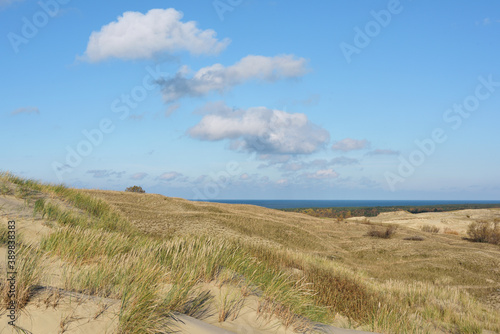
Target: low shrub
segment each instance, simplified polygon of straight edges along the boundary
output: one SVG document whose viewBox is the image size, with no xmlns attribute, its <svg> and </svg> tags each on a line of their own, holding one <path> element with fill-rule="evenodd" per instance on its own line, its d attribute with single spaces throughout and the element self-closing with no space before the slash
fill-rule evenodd
<svg viewBox="0 0 500 334">
<path fill-rule="evenodd" d="M 426 239 L 421 236 L 418 236 L 417 235 L 413 236 L 405 237 L 404 240 L 417 241 L 422 241 Z"/>
<path fill-rule="evenodd" d="M 435 233 L 439 233 L 440 232 L 440 228 L 436 226 L 432 225 L 424 225 L 420 227 L 423 232 Z"/>
<path fill-rule="evenodd" d="M 477 221 L 471 223 L 468 227 L 467 235 L 469 236 L 469 240 L 476 242 L 481 242 L 495 244 L 500 244 L 500 226 L 499 221 L 490 222 L 484 221 Z"/>
<path fill-rule="evenodd" d="M 368 231 L 366 235 L 368 236 L 380 238 L 388 239 L 392 237 L 395 233 L 397 229 L 397 226 L 395 225 L 390 225 L 384 230 L 379 230 L 381 229 L 374 228 L 369 231 Z"/>
</svg>

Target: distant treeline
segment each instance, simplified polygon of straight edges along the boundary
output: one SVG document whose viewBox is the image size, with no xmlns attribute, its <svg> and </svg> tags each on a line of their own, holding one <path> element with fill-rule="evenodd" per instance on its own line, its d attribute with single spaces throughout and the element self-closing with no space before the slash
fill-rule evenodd
<svg viewBox="0 0 500 334">
<path fill-rule="evenodd" d="M 407 211 L 413 214 L 427 212 L 442 212 L 469 209 L 494 208 L 500 208 L 500 204 L 446 204 L 442 205 L 420 206 L 393 206 L 361 207 L 340 207 L 318 208 L 303 208 L 281 209 L 282 211 L 304 213 L 315 217 L 334 218 L 344 218 L 364 216 L 367 217 L 372 217 L 376 216 L 380 213 L 384 212 L 403 211 Z"/>
</svg>

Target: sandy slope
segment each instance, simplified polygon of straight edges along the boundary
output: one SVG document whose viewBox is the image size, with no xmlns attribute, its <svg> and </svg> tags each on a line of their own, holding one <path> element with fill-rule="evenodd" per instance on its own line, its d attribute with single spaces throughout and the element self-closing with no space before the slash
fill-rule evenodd
<svg viewBox="0 0 500 334">
<path fill-rule="evenodd" d="M 16 329 L 8 325 L 8 319 L 5 313 L 1 314 L 0 323 L 0 333 L 18 333 L 22 329 L 34 334 L 75 333 L 115 333 L 118 325 L 118 317 L 120 309 L 120 301 L 116 300 L 96 297 L 64 290 L 63 269 L 65 265 L 62 261 L 55 258 L 49 258 L 45 263 L 47 270 L 41 286 L 35 292 L 29 304 L 22 310 L 17 312 Z M 221 334 L 230 333 L 253 334 L 282 334 L 293 333 L 292 329 L 286 329 L 276 318 L 266 319 L 260 316 L 257 311 L 258 303 L 258 298 L 252 295 L 242 299 L 241 304 L 234 316 L 221 323 L 218 320 L 218 308 L 211 309 L 198 319 L 184 315 L 178 314 L 173 324 L 178 333 L 195 334 Z M 33 209 L 26 206 L 25 202 L 12 196 L 0 197 L 0 224 L 6 226 L 9 220 L 16 220 L 16 231 L 21 234 L 24 242 L 39 243 L 42 237 L 50 233 L 51 229 L 41 217 L 33 217 Z M 215 301 L 233 287 L 218 286 L 213 282 L 208 284 L 204 284 L 199 287 L 210 291 Z M 338 334 L 359 333 L 363 332 L 339 329 L 329 326 L 323 325 L 317 329 L 324 333 Z M 3 277 L 6 270 L 6 247 L 0 248 L 0 272 Z"/>
<path fill-rule="evenodd" d="M 28 330 L 34 334 L 75 333 L 115 333 L 118 322 L 117 317 L 119 310 L 120 301 L 109 301 L 98 299 L 89 299 L 84 296 L 68 295 L 60 295 L 51 291 L 47 291 L 34 297 L 27 307 L 20 312 L 19 317 L 16 321 L 16 325 L 20 328 Z M 6 323 L 5 314 L 0 324 L 0 333 L 20 333 L 16 329 Z"/>
<path fill-rule="evenodd" d="M 10 327 L 6 314 L 2 314 L 0 318 L 0 333 L 21 333 L 19 329 L 25 329 L 34 334 L 75 333 L 115 333 L 118 322 L 117 317 L 119 309 L 119 301 L 108 300 L 64 291 L 62 283 L 63 262 L 53 259 L 47 259 L 45 263 L 47 270 L 41 286 L 34 294 L 29 304 L 22 310 L 16 312 L 18 317 L 15 323 L 19 328 Z M 17 235 L 21 235 L 23 242 L 38 244 L 43 236 L 50 233 L 51 228 L 45 225 L 45 221 L 39 218 L 33 217 L 33 209 L 26 206 L 25 202 L 12 196 L 0 197 L 0 224 L 6 227 L 9 220 L 15 220 Z M 6 247 L 0 247 L 0 277 L 5 277 L 6 267 Z"/>
</svg>

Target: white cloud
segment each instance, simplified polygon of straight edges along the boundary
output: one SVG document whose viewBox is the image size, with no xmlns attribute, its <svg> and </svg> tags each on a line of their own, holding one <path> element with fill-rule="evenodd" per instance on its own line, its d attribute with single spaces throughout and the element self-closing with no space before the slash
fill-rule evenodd
<svg viewBox="0 0 500 334">
<path fill-rule="evenodd" d="M 122 175 L 126 173 L 124 171 L 120 172 L 118 172 L 111 170 L 88 170 L 87 173 L 89 174 L 93 174 L 93 177 L 96 178 L 105 178 L 112 177 L 121 178 Z"/>
<path fill-rule="evenodd" d="M 276 184 L 281 186 L 285 186 L 288 185 L 289 181 L 286 179 L 280 179 L 276 181 Z"/>
<path fill-rule="evenodd" d="M 318 104 L 318 103 L 320 100 L 320 95 L 318 94 L 311 94 L 307 99 L 299 100 L 295 100 L 294 99 L 293 104 L 298 105 L 310 106 Z"/>
<path fill-rule="evenodd" d="M 292 55 L 284 55 L 272 57 L 250 55 L 245 57 L 233 65 L 226 67 L 220 64 L 215 64 L 198 70 L 190 79 L 186 77 L 189 71 L 184 67 L 172 78 L 159 80 L 158 82 L 162 87 L 163 95 L 165 102 L 172 102 L 186 96 L 195 97 L 203 96 L 212 91 L 217 91 L 221 93 L 237 85 L 249 80 L 255 79 L 263 81 L 274 81 L 289 78 L 296 78 L 305 75 L 308 71 L 306 67 L 307 61 L 303 58 L 298 58 Z"/>
<path fill-rule="evenodd" d="M 160 180 L 167 181 L 171 181 L 179 178 L 183 176 L 182 174 L 174 171 L 170 172 L 167 172 L 162 174 L 157 178 Z"/>
<path fill-rule="evenodd" d="M 11 115 L 26 114 L 32 114 L 32 113 L 36 114 L 40 114 L 40 112 L 38 108 L 36 107 L 22 107 L 24 108 L 19 108 L 11 112 Z"/>
<path fill-rule="evenodd" d="M 166 118 L 173 114 L 176 110 L 180 108 L 180 104 L 172 104 L 171 106 L 170 104 L 164 114 Z"/>
<path fill-rule="evenodd" d="M 303 175 L 307 177 L 307 178 L 314 179 L 326 179 L 337 178 L 338 176 L 338 174 L 332 169 L 321 169 L 323 170 L 319 170 L 313 173 L 307 173 Z"/>
<path fill-rule="evenodd" d="M 143 180 L 146 176 L 147 178 L 148 174 L 143 172 L 139 172 L 141 173 L 136 173 L 130 176 L 130 179 L 135 180 Z"/>
<path fill-rule="evenodd" d="M 335 150 L 339 150 L 344 152 L 363 149 L 367 147 L 370 143 L 366 140 L 358 140 L 350 138 L 346 138 L 342 140 L 337 142 L 336 142 L 332 145 L 332 149 Z"/>
<path fill-rule="evenodd" d="M 98 62 L 110 58 L 117 58 L 129 60 L 134 59 L 147 59 L 163 52 L 187 51 L 193 54 L 218 54 L 230 43 L 230 39 L 217 40 L 215 31 L 210 29 L 204 30 L 198 29 L 195 21 L 182 22 L 183 13 L 172 8 L 167 9 L 152 9 L 145 14 L 130 11 L 126 12 L 115 21 L 103 26 L 100 31 L 92 31 L 83 59 L 92 62 Z"/>
<path fill-rule="evenodd" d="M 375 149 L 375 150 L 368 152 L 367 155 L 399 155 L 400 153 L 401 152 L 389 149 Z"/>
<path fill-rule="evenodd" d="M 305 114 L 297 113 L 292 114 L 283 111 L 270 109 L 262 107 L 234 110 L 219 102 L 208 105 L 209 114 L 205 114 L 199 123 L 188 131 L 191 137 L 209 141 L 230 140 L 231 149 L 268 154 L 310 154 L 322 148 L 329 140 L 329 133 L 324 129 L 310 122 Z"/>
<path fill-rule="evenodd" d="M 345 166 L 350 165 L 359 164 L 359 160 L 345 157 L 337 157 L 329 160 L 323 159 L 317 159 L 310 161 L 295 161 L 283 163 L 280 167 L 281 170 L 292 172 L 301 170 L 317 168 L 321 168 L 325 169 L 331 166 L 337 166 L 335 165 Z M 265 167 L 271 166 L 270 164 Z"/>
</svg>

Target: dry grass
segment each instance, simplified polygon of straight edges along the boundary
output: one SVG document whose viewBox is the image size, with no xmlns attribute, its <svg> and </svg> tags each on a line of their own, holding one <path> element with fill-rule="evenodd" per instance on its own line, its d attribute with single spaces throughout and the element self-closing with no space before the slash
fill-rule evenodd
<svg viewBox="0 0 500 334">
<path fill-rule="evenodd" d="M 445 228 L 443 232 L 444 234 L 453 235 L 459 235 L 459 232 L 455 230 L 449 228 Z"/>
<path fill-rule="evenodd" d="M 436 226 L 432 225 L 424 225 L 420 227 L 423 232 L 434 233 L 438 233 L 440 232 L 440 228 Z"/>
<path fill-rule="evenodd" d="M 120 330 L 124 333 L 166 332 L 173 311 L 195 315 L 203 313 L 208 304 L 216 302 L 208 293 L 197 289 L 198 283 L 218 280 L 223 287 L 242 284 L 238 297 L 220 295 L 221 319 L 231 319 L 230 312 L 241 294 L 261 294 L 259 310 L 263 316 L 275 315 L 286 325 L 306 332 L 311 321 L 331 322 L 337 313 L 347 317 L 351 324 L 382 333 L 416 333 L 440 331 L 447 333 L 476 333 L 483 329 L 500 332 L 500 313 L 477 300 L 484 297 L 478 291 L 498 288 L 495 282 L 500 274 L 500 249 L 494 245 L 466 242 L 452 235 L 431 233 L 418 243 L 406 242 L 415 232 L 401 227 L 391 240 L 365 237 L 374 228 L 386 235 L 388 227 L 364 222 L 339 224 L 329 219 L 322 219 L 250 206 L 192 202 L 155 195 L 113 192 L 67 190 L 61 186 L 43 185 L 16 180 L 14 181 L 36 191 L 29 196 L 37 196 L 37 190 L 62 198 L 80 212 L 50 200 L 35 202 L 38 212 L 52 218 L 60 226 L 40 244 L 42 250 L 58 256 L 73 265 L 67 276 L 66 288 L 98 295 L 113 296 L 121 299 Z"/>
<path fill-rule="evenodd" d="M 244 304 L 244 299 L 242 295 L 236 290 L 231 290 L 227 288 L 225 292 L 222 288 L 219 293 L 218 304 L 218 321 L 223 322 L 227 320 L 235 320 L 239 315 L 239 313 Z"/>
<path fill-rule="evenodd" d="M 246 240 L 278 244 L 306 250 L 323 250 L 327 245 L 322 236 L 309 227 L 321 228 L 325 224 L 322 220 L 297 213 L 288 213 L 254 206 L 242 205 L 228 205 L 216 203 L 193 202 L 178 198 L 170 198 L 154 194 L 141 194 L 109 191 L 85 190 L 86 194 L 95 196 L 111 204 L 118 213 L 125 217 L 136 227 L 143 232 L 152 235 L 159 235 L 166 239 L 175 236 L 198 235 L 208 235 L 227 239 L 242 238 Z M 306 229 L 303 224 L 309 225 Z"/>
<path fill-rule="evenodd" d="M 13 302 L 15 303 L 18 309 L 22 309 L 28 302 L 32 295 L 33 288 L 38 285 L 43 274 L 44 268 L 42 253 L 36 249 L 28 245 L 18 244 L 16 251 L 15 268 L 16 273 L 15 278 L 15 284 L 11 285 L 7 278 L 11 278 L 12 275 L 3 278 L 0 284 L 0 308 L 6 308 Z"/>
</svg>

